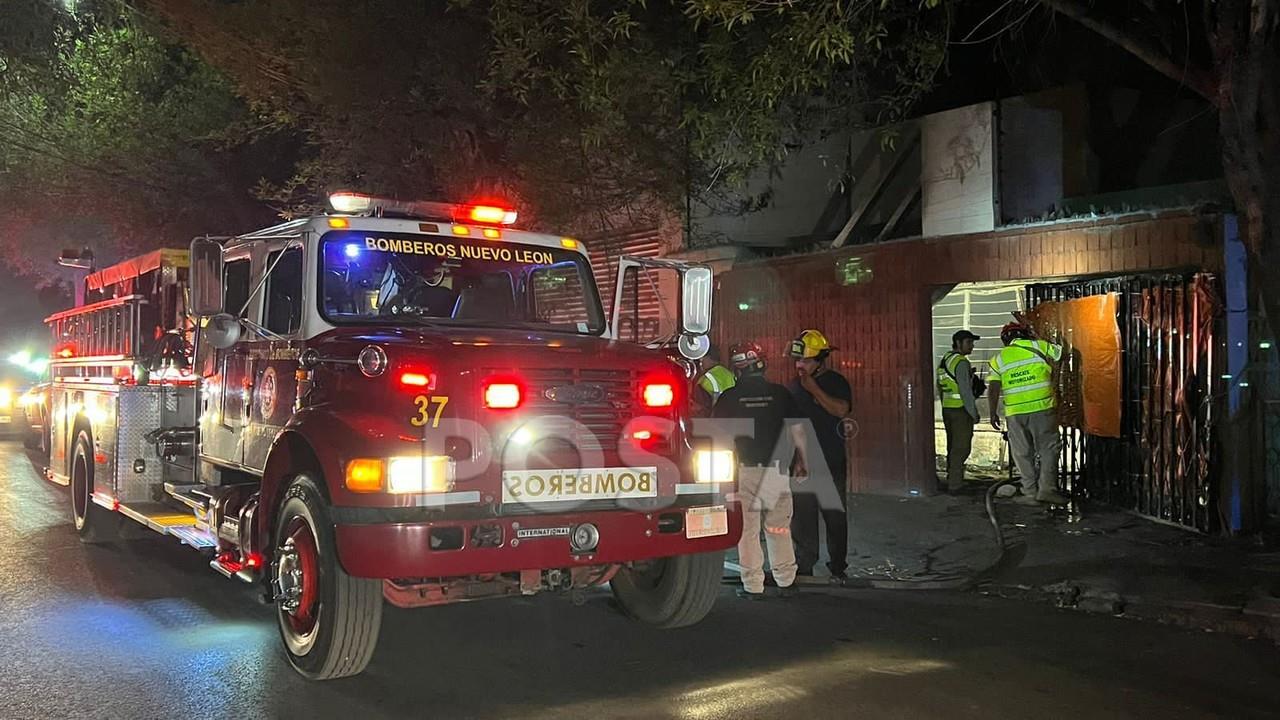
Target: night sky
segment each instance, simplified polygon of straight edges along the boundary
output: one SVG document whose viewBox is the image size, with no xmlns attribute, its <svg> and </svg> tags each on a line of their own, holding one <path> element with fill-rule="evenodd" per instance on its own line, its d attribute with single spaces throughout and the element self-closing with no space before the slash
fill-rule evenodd
<svg viewBox="0 0 1280 720">
<path fill-rule="evenodd" d="M 0 264 L 0 338 L 0 362 L 4 367 L 3 375 L 7 376 L 9 365 L 6 359 L 12 354 L 24 348 L 42 354 L 49 352 L 47 329 L 41 321 L 53 312 L 70 307 L 72 303 L 69 294 L 64 294 L 55 286 L 38 289 L 33 278 L 14 275 L 7 266 Z M 49 263 L 53 262 L 52 252 Z"/>
</svg>

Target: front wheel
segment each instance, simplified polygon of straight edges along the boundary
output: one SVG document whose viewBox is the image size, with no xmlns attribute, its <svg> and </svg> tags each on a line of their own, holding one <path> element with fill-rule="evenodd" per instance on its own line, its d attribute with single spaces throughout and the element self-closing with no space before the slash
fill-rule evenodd
<svg viewBox="0 0 1280 720">
<path fill-rule="evenodd" d="M 277 600 L 278 625 L 290 662 L 297 671 L 310 679 L 325 680 L 355 675 L 363 671 L 371 659 L 378 640 L 382 614 L 382 581 L 348 576 L 337 561 L 333 529 L 322 494 L 310 476 L 300 475 L 287 488 L 275 524 L 271 579 Z"/>
<path fill-rule="evenodd" d="M 702 620 L 710 611 L 719 592 L 723 571 L 724 551 L 672 557 L 637 563 L 621 569 L 610 582 L 613 594 L 627 614 L 645 623 L 661 628 L 675 628 L 693 625 Z"/>
</svg>

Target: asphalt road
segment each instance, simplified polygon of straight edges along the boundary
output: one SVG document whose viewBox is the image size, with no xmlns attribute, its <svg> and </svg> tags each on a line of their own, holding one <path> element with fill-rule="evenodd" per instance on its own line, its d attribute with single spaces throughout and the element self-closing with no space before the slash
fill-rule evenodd
<svg viewBox="0 0 1280 720">
<path fill-rule="evenodd" d="M 554 595 L 415 611 L 387 610 L 378 651 L 365 675 L 329 683 L 309 683 L 293 673 L 282 656 L 270 608 L 257 603 L 249 589 L 213 573 L 198 554 L 164 537 L 108 547 L 83 547 L 74 536 L 64 489 L 46 483 L 18 444 L 2 443 L 0 447 L 0 718 L 337 717 L 346 720 L 383 717 L 660 718 L 918 718 L 1243 717 L 1280 715 L 1280 651 L 1266 644 L 966 594 L 868 591 L 841 598 L 813 594 L 786 602 L 746 603 L 727 590 L 712 615 L 697 628 L 658 632 L 632 623 L 613 611 L 604 592 L 580 608 Z"/>
</svg>

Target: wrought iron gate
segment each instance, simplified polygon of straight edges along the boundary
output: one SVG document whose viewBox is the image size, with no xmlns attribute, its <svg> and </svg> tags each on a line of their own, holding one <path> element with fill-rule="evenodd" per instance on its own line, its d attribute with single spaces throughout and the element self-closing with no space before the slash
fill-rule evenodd
<svg viewBox="0 0 1280 720">
<path fill-rule="evenodd" d="M 1121 438 L 1097 437 L 1076 428 L 1064 427 L 1061 470 L 1066 486 L 1090 499 L 1131 510 L 1152 518 L 1208 533 L 1219 528 L 1214 434 L 1217 408 L 1213 398 L 1221 382 L 1222 354 L 1216 342 L 1221 314 L 1220 291 L 1212 274 L 1140 276 L 1027 286 L 1027 306 L 1108 293 L 1118 294 L 1118 320 L 1122 349 L 1122 393 Z M 1067 337 L 1062 377 L 1071 377 L 1073 358 Z"/>
</svg>

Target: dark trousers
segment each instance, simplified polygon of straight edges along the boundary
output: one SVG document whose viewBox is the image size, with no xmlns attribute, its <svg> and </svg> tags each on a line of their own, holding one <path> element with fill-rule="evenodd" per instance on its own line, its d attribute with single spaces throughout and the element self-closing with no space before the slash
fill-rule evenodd
<svg viewBox="0 0 1280 720">
<path fill-rule="evenodd" d="M 971 453 L 975 422 L 965 408 L 946 408 L 942 410 L 947 446 L 947 488 L 954 490 L 962 487 L 965 477 L 965 463 Z"/>
<path fill-rule="evenodd" d="M 819 558 L 819 516 L 825 525 L 828 554 L 830 558 L 828 566 L 832 574 L 843 574 L 847 568 L 848 538 L 847 516 L 845 510 L 847 475 L 845 467 L 831 467 L 835 479 L 817 477 L 809 478 L 805 483 L 794 486 L 793 494 L 794 508 L 791 526 L 795 545 L 798 573 L 802 575 L 812 575 L 814 566 Z"/>
</svg>

